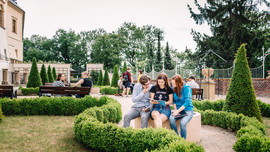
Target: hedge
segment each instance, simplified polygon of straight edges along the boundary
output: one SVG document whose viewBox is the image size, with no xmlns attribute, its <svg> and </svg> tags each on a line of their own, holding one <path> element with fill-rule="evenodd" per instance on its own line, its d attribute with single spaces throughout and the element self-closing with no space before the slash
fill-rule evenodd
<svg viewBox="0 0 270 152">
<path fill-rule="evenodd" d="M 23 95 L 34 95 L 32 94 L 36 95 L 39 95 L 39 87 L 35 87 L 37 88 L 19 88 L 22 92 Z"/>
<path fill-rule="evenodd" d="M 84 144 L 94 150 L 101 151 L 161 151 L 178 151 L 179 149 L 185 151 L 191 151 L 200 152 L 204 151 L 203 147 L 194 143 L 188 142 L 181 138 L 176 135 L 174 131 L 162 128 L 155 129 L 151 128 L 141 129 L 125 128 L 119 127 L 113 122 L 119 122 L 121 119 L 121 115 L 117 115 L 121 110 L 121 106 L 117 101 L 112 101 L 107 104 L 100 107 L 89 108 L 82 113 L 80 115 L 76 116 L 74 128 L 75 130 L 75 139 Z"/>
<path fill-rule="evenodd" d="M 4 117 L 1 106 L 1 103 L 0 106 L 0 123 L 1 121 Z"/>
<path fill-rule="evenodd" d="M 251 152 L 264 151 L 269 151 L 270 147 L 270 138 L 266 137 L 265 128 L 265 126 L 258 120 L 254 117 L 249 117 L 242 114 L 238 114 L 230 112 L 223 111 L 219 111 L 223 108 L 224 102 L 224 100 L 219 100 L 214 102 L 204 101 L 205 102 L 197 101 L 193 101 L 193 103 L 195 111 L 197 111 L 201 113 L 201 118 L 203 126 L 204 125 L 211 125 L 218 126 L 225 129 L 229 129 L 233 131 L 237 131 L 237 135 L 236 136 L 238 139 L 233 148 L 236 152 L 253 151 Z M 269 104 L 267 104 L 262 107 L 265 107 Z M 212 109 L 210 110 L 205 110 L 207 109 Z M 216 111 L 213 110 L 218 110 Z"/>
<path fill-rule="evenodd" d="M 105 93 L 107 95 L 113 95 L 117 93 L 118 93 L 118 88 L 114 87 L 106 86 L 102 87 L 100 87 L 100 92 L 101 94 Z"/>
<path fill-rule="evenodd" d="M 89 96 L 85 96 L 85 97 L 80 99 L 67 97 L 55 98 L 46 97 L 34 98 L 13 99 L 5 98 L 0 101 L 4 115 L 63 115 L 68 116 L 73 115 L 77 115 L 82 112 L 89 107 L 100 106 L 107 103 L 108 102 L 106 97 L 101 97 L 100 99 L 93 97 Z"/>
</svg>

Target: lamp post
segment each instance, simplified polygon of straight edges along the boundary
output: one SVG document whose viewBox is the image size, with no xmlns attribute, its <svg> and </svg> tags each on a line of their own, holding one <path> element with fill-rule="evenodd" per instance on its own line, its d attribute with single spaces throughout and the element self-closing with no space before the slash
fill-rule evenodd
<svg viewBox="0 0 270 152">
<path fill-rule="evenodd" d="M 265 67 L 264 62 L 266 57 L 270 54 L 270 48 L 268 49 L 266 53 L 264 53 L 264 48 L 262 48 L 263 50 L 263 80 L 265 77 L 265 71 L 264 73 L 265 69 L 264 71 Z"/>
</svg>

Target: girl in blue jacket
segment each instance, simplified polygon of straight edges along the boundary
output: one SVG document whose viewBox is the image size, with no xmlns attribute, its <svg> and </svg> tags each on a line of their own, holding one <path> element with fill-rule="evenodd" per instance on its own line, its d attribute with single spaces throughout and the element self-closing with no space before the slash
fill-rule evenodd
<svg viewBox="0 0 270 152">
<path fill-rule="evenodd" d="M 181 136 L 182 137 L 186 140 L 187 132 L 186 126 L 191 119 L 192 119 L 193 115 L 192 95 L 192 91 L 190 87 L 185 84 L 180 75 L 176 74 L 178 75 L 173 76 L 172 78 L 173 92 L 174 90 L 173 99 L 173 106 L 175 110 L 172 110 L 172 113 L 169 119 L 170 125 L 173 130 L 179 135 L 177 129 L 176 121 L 181 118 L 176 118 L 174 117 L 180 113 L 180 112 L 184 110 L 187 114 L 187 116 L 182 117 L 180 122 Z"/>
</svg>

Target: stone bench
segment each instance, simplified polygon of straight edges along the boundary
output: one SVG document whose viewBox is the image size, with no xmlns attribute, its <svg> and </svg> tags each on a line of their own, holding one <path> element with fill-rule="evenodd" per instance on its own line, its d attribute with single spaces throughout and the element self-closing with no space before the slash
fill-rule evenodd
<svg viewBox="0 0 270 152">
<path fill-rule="evenodd" d="M 96 87 L 92 88 L 91 87 L 90 95 L 93 94 L 99 94 L 100 92 L 100 88 Z"/>
<path fill-rule="evenodd" d="M 194 112 L 193 117 L 187 125 L 187 141 L 200 142 L 201 138 L 201 114 L 197 112 Z M 134 129 L 141 128 L 141 117 L 137 117 L 139 118 L 134 119 Z M 150 118 L 149 117 L 148 123 L 148 127 L 150 127 L 150 126 L 154 128 L 155 126 L 154 121 Z M 169 120 L 168 120 L 163 123 L 163 128 L 171 129 L 170 127 Z M 180 120 L 182 119 L 180 119 L 176 122 L 177 124 L 178 130 L 179 136 L 180 134 Z"/>
</svg>

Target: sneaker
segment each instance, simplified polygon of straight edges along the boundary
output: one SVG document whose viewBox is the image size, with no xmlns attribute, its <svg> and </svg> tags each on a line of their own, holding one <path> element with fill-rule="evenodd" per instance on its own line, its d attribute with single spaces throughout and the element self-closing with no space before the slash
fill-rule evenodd
<svg viewBox="0 0 270 152">
<path fill-rule="evenodd" d="M 125 96 L 128 97 L 128 95 Z"/>
</svg>

